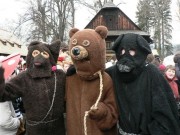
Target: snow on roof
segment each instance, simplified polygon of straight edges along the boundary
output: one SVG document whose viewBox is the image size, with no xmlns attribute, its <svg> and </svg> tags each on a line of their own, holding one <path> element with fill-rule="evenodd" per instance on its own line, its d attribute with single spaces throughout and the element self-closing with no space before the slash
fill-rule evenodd
<svg viewBox="0 0 180 135">
<path fill-rule="evenodd" d="M 15 35 L 5 30 L 1 29 L 0 30 L 0 54 L 9 54 L 7 55 L 14 53 L 19 53 L 24 56 L 28 55 L 27 54 L 27 47 L 24 45 L 23 44 Z"/>
<path fill-rule="evenodd" d="M 19 45 L 22 45 L 22 43 L 17 37 L 16 38 L 14 34 L 2 29 L 0 29 L 0 39 L 4 41 L 7 41 L 11 43 L 15 43 Z"/>
</svg>

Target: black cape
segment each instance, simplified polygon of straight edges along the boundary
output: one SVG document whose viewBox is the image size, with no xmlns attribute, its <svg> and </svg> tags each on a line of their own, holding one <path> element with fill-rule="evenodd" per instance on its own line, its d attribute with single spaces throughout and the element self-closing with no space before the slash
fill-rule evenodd
<svg viewBox="0 0 180 135">
<path fill-rule="evenodd" d="M 105 70 L 110 75 L 113 80 L 115 91 L 117 101 L 119 109 L 119 125 L 125 132 L 146 135 L 180 135 L 180 125 L 176 103 L 174 99 L 172 91 L 169 85 L 163 76 L 155 66 L 151 64 L 145 66 L 143 70 L 134 80 L 130 82 L 126 82 L 122 81 L 121 76 L 117 73 L 119 73 L 115 65 Z"/>
</svg>

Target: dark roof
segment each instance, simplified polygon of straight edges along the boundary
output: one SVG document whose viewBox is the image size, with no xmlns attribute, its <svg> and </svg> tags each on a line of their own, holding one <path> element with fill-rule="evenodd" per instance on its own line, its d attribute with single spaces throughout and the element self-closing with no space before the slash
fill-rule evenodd
<svg viewBox="0 0 180 135">
<path fill-rule="evenodd" d="M 108 32 L 108 36 L 115 36 L 123 34 L 131 33 L 138 34 L 144 36 L 148 36 L 150 35 L 146 32 L 139 30 L 109 30 Z"/>
<path fill-rule="evenodd" d="M 109 2 L 105 3 L 103 7 L 102 6 L 102 10 L 104 8 L 119 8 L 112 2 Z"/>
</svg>

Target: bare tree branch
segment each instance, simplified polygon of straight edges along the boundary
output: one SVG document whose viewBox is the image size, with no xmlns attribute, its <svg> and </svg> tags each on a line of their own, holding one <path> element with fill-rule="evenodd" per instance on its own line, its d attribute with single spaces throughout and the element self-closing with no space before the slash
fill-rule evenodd
<svg viewBox="0 0 180 135">
<path fill-rule="evenodd" d="M 178 6 L 177 16 L 180 22 L 180 0 L 177 0 L 177 8 Z"/>
</svg>

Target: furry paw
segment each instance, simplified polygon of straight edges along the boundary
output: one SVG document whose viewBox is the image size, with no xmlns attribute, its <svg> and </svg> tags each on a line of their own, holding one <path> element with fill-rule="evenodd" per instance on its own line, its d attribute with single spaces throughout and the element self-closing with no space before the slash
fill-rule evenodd
<svg viewBox="0 0 180 135">
<path fill-rule="evenodd" d="M 105 107 L 104 103 L 100 102 L 97 106 L 97 108 L 91 108 L 91 110 L 89 112 L 89 117 L 92 119 L 100 119 L 104 117 L 107 113 L 106 106 Z"/>
<path fill-rule="evenodd" d="M 4 74 L 4 69 L 1 64 L 0 62 L 0 103 L 2 100 L 2 94 L 5 87 L 5 83 Z"/>
</svg>

